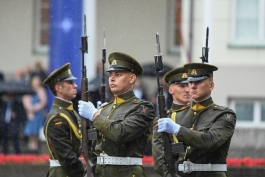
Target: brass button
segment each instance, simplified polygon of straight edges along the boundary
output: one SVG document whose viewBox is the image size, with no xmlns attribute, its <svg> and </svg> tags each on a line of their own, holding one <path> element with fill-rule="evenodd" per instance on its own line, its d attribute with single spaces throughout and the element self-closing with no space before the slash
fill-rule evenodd
<svg viewBox="0 0 265 177">
<path fill-rule="evenodd" d="M 113 109 L 114 108 L 117 106 L 113 105 Z"/>
<path fill-rule="evenodd" d="M 59 109 L 62 109 L 60 106 Z"/>
<path fill-rule="evenodd" d="M 187 147 L 188 151 L 191 147 L 189 146 Z"/>
<path fill-rule="evenodd" d="M 105 154 L 105 151 L 102 151 L 102 154 Z"/>
<path fill-rule="evenodd" d="M 105 142 L 106 141 L 104 137 L 103 142 Z"/>
<path fill-rule="evenodd" d="M 198 113 L 194 112 L 194 116 L 195 115 Z"/>
<path fill-rule="evenodd" d="M 106 117 L 109 118 L 109 116 Z"/>
</svg>

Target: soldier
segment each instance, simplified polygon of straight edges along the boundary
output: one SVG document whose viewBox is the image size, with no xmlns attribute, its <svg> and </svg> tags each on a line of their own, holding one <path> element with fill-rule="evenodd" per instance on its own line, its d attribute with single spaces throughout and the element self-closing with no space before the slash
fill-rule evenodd
<svg viewBox="0 0 265 177">
<path fill-rule="evenodd" d="M 77 86 L 74 82 L 75 78 L 72 74 L 70 68 L 70 64 L 68 63 L 57 69 L 54 71 L 44 80 L 44 84 L 48 85 L 49 88 L 55 97 L 52 108 L 48 114 L 45 124 L 44 128 L 44 132 L 46 139 L 47 146 L 50 154 L 50 166 L 49 171 L 47 175 L 49 177 L 58 177 L 56 176 L 64 177 L 68 176 L 75 177 L 83 177 L 85 172 L 83 164 L 79 158 L 81 153 L 80 146 L 81 133 L 79 123 L 80 118 L 73 108 L 73 103 L 70 101 L 76 97 L 77 89 L 76 91 Z"/>
<path fill-rule="evenodd" d="M 187 70 L 182 67 L 180 67 L 172 70 L 165 74 L 164 78 L 165 84 L 166 82 L 169 86 L 168 90 L 170 94 L 171 94 L 173 98 L 173 102 L 171 107 L 172 108 L 167 111 L 168 118 L 169 117 L 175 122 L 181 125 L 182 119 L 187 113 L 189 109 L 190 98 L 187 78 L 188 78 L 187 74 Z M 152 152 L 154 160 L 155 169 L 157 173 L 158 173 L 162 176 L 167 176 L 168 174 L 167 168 L 164 165 L 163 159 L 164 154 L 162 140 L 162 134 L 157 132 L 158 127 L 157 124 L 159 117 L 156 117 L 154 121 L 152 145 Z M 173 134 L 171 138 L 173 143 L 178 143 L 178 141 L 177 137 Z M 178 161 L 179 157 L 178 153 L 174 158 Z"/>
<path fill-rule="evenodd" d="M 79 114 L 82 116 L 87 118 L 93 122 L 93 126 L 100 132 L 95 148 L 95 153 L 97 157 L 95 173 L 95 176 L 100 177 L 111 177 L 109 176 L 121 177 L 146 176 L 146 172 L 142 164 L 142 160 L 152 124 L 154 117 L 154 107 L 150 102 L 142 100 L 136 97 L 133 91 L 133 85 L 138 77 L 144 72 L 140 64 L 132 57 L 126 54 L 118 52 L 114 52 L 109 55 L 108 59 L 110 66 L 107 72 L 109 72 L 109 86 L 114 96 L 114 100 L 103 106 L 98 111 L 91 102 L 79 101 Z"/>
<path fill-rule="evenodd" d="M 233 110 L 226 107 L 220 106 L 215 104 L 211 96 L 211 93 L 214 88 L 213 74 L 218 68 L 210 64 L 196 63 L 185 64 L 183 68 L 188 69 L 188 78 L 191 97 L 193 99 L 189 115 L 185 117 L 180 125 L 168 118 L 158 120 L 158 132 L 164 132 L 171 133 L 177 136 L 178 140 L 185 143 L 187 146 L 183 164 L 178 164 L 178 170 L 184 172 L 183 176 L 194 177 L 204 176 L 219 177 L 227 177 L 227 172 L 226 160 L 232 136 L 234 132 L 236 121 L 236 115 Z"/>
</svg>

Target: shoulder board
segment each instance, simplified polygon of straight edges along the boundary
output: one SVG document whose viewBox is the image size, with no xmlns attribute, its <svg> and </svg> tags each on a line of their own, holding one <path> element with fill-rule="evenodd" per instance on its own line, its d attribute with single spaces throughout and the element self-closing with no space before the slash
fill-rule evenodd
<svg viewBox="0 0 265 177">
<path fill-rule="evenodd" d="M 132 103 L 137 104 L 138 104 L 145 101 L 146 100 L 138 99 L 140 98 L 136 98 L 132 100 Z"/>
<path fill-rule="evenodd" d="M 115 101 L 111 101 L 101 106 L 100 109 L 101 109 L 107 106 L 108 105 L 113 103 Z"/>
<path fill-rule="evenodd" d="M 52 111 L 53 115 L 57 115 L 63 112 L 64 109 L 63 109 L 60 107 L 56 105 L 52 106 L 56 109 L 53 109 L 53 113 Z"/>
<path fill-rule="evenodd" d="M 212 105 L 213 109 L 217 110 L 221 110 L 222 111 L 227 109 L 228 107 L 221 106 L 214 104 Z"/>
<path fill-rule="evenodd" d="M 103 105 L 99 108 L 99 113 L 101 113 L 102 109 L 109 105 L 110 104 L 111 104 L 115 101 L 111 101 Z"/>
</svg>

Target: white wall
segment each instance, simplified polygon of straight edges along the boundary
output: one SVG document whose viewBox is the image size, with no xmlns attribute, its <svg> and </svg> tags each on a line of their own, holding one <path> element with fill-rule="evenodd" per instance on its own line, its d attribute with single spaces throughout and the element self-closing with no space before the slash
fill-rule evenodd
<svg viewBox="0 0 265 177">
<path fill-rule="evenodd" d="M 112 52 L 116 52 L 116 51 L 128 53 L 138 60 L 141 64 L 150 63 L 154 63 L 154 56 L 157 52 L 156 47 L 156 39 L 155 37 L 157 31 L 160 36 L 161 52 L 165 54 L 164 63 L 170 63 L 174 66 L 177 66 L 178 56 L 170 56 L 166 54 L 167 50 L 166 51 L 167 25 L 167 1 L 155 0 L 127 0 L 123 1 L 119 0 L 113 0 L 109 1 L 103 0 L 97 0 L 98 7 L 97 22 L 97 46 L 98 62 L 101 58 L 101 50 L 103 46 L 103 28 L 107 29 L 106 30 L 107 57 Z"/>
<path fill-rule="evenodd" d="M 33 66 L 35 61 L 40 61 L 46 69 L 48 62 L 48 57 L 41 55 L 34 55 L 32 51 L 33 33 L 32 35 L 33 29 L 33 0 L 29 0 L 21 2 L 22 1 L 12 1 L 0 0 L 0 27 L 1 25 L 0 32 L 0 50 L 1 48 L 0 57 L 0 71 L 4 72 L 8 77 L 18 69 L 23 69 L 28 65 Z"/>
</svg>

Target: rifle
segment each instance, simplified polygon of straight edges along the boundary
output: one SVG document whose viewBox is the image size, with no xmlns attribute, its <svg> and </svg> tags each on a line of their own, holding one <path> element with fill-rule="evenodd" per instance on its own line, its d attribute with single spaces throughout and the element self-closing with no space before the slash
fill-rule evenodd
<svg viewBox="0 0 265 177">
<path fill-rule="evenodd" d="M 166 166 L 169 172 L 172 177 L 180 177 L 177 173 L 175 167 L 175 161 L 173 155 L 174 154 L 180 152 L 184 152 L 184 147 L 182 142 L 178 143 L 174 143 L 172 144 L 170 137 L 168 133 L 162 132 L 162 141 L 164 149 L 164 163 Z M 156 33 L 156 38 L 157 48 L 158 54 L 154 56 L 155 62 L 155 66 L 157 81 L 158 88 L 158 92 L 157 96 L 158 102 L 159 114 L 160 118 L 166 118 L 167 116 L 167 110 L 165 102 L 165 97 L 163 93 L 163 86 L 160 84 L 159 79 L 159 72 L 161 72 L 164 70 L 163 67 L 163 61 L 162 63 L 163 56 L 161 53 L 159 37 L 159 33 Z"/>
<path fill-rule="evenodd" d="M 82 145 L 82 150 L 85 161 L 86 161 L 87 177 L 94 177 L 93 170 L 92 171 L 93 165 L 91 159 L 92 152 L 93 150 L 92 141 L 97 139 L 97 134 L 96 129 L 93 129 L 92 125 L 89 120 L 81 116 Z M 87 102 L 88 100 L 89 93 L 88 88 L 88 80 L 86 76 L 86 67 L 84 63 L 84 54 L 89 52 L 88 51 L 88 47 L 86 31 L 86 15 L 84 15 L 84 36 L 81 36 L 81 45 L 82 45 L 80 49 L 82 53 L 82 70 L 81 89 L 81 100 Z"/>
<path fill-rule="evenodd" d="M 202 47 L 202 57 L 199 58 L 202 59 L 202 63 L 206 62 L 207 64 L 208 62 L 208 54 L 209 50 L 208 45 L 208 41 L 209 29 L 207 26 L 206 33 L 206 46 L 204 47 Z"/>
<path fill-rule="evenodd" d="M 104 66 L 106 61 L 106 48 L 105 33 L 105 28 L 104 31 L 104 45 L 102 51 L 102 79 L 101 90 L 100 95 L 101 103 L 105 103 L 106 99 L 105 98 L 105 92 L 106 88 L 105 79 L 105 70 Z"/>
</svg>

